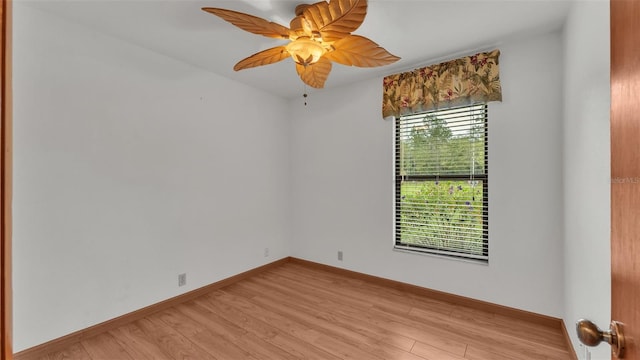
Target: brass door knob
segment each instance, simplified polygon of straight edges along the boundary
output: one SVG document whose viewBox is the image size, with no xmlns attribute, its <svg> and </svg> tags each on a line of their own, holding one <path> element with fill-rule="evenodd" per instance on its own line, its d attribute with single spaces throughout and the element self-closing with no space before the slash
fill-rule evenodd
<svg viewBox="0 0 640 360">
<path fill-rule="evenodd" d="M 581 319 L 576 324 L 576 328 L 579 339 L 584 345 L 591 346 L 596 346 L 604 341 L 610 344 L 612 348 L 612 354 L 619 359 L 624 359 L 625 340 L 622 328 L 622 324 L 616 321 L 612 321 L 608 330 L 600 330 L 591 320 Z"/>
</svg>

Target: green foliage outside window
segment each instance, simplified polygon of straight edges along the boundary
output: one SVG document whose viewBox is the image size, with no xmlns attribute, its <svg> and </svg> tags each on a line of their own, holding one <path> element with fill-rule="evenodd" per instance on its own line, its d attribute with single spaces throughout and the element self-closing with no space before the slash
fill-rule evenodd
<svg viewBox="0 0 640 360">
<path fill-rule="evenodd" d="M 399 166 L 400 198 L 396 208 L 396 240 L 399 244 L 476 255 L 486 255 L 486 235 L 487 226 L 486 199 L 486 156 L 485 107 L 481 104 L 482 111 L 477 112 L 455 109 L 450 114 L 446 111 L 400 119 L 396 141 Z"/>
<path fill-rule="evenodd" d="M 402 182 L 401 191 L 402 225 L 400 229 L 401 233 L 402 243 L 438 249 L 454 249 L 458 251 L 475 254 L 482 254 L 483 248 L 482 236 L 483 232 L 482 181 L 425 181 L 415 182 Z"/>
</svg>

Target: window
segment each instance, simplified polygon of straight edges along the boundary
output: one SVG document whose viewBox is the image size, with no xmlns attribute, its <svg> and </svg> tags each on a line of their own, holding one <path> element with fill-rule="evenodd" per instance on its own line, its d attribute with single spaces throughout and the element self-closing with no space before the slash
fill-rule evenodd
<svg viewBox="0 0 640 360">
<path fill-rule="evenodd" d="M 487 104 L 480 104 L 446 109 L 399 117 L 395 121 L 395 248 L 488 261 L 488 145 Z"/>
</svg>

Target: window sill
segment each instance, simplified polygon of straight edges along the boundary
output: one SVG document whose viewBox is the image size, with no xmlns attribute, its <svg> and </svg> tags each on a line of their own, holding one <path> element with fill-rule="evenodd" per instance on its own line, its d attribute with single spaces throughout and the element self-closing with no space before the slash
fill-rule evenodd
<svg viewBox="0 0 640 360">
<path fill-rule="evenodd" d="M 394 245 L 393 251 L 401 253 L 411 254 L 415 255 L 433 257 L 440 259 L 474 264 L 489 266 L 489 259 L 477 259 L 451 255 L 444 253 L 439 253 L 434 250 L 423 250 L 412 248 L 405 247 Z"/>
</svg>

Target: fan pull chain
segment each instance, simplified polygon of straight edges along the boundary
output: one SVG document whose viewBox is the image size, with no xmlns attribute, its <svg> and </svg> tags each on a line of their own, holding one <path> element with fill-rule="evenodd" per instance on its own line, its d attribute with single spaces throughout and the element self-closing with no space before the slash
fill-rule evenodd
<svg viewBox="0 0 640 360">
<path fill-rule="evenodd" d="M 305 83 L 304 86 L 304 90 L 303 95 L 304 101 L 304 105 L 307 106 L 307 98 L 308 96 L 307 91 L 307 87 Z"/>
</svg>

